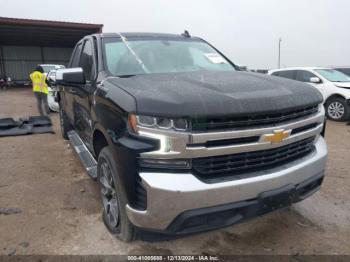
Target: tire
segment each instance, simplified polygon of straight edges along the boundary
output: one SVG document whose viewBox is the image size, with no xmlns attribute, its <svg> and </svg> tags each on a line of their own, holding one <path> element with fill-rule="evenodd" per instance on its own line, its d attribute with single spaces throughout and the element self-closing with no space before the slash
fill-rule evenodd
<svg viewBox="0 0 350 262">
<path fill-rule="evenodd" d="M 66 114 L 63 110 L 63 109 L 61 105 L 59 110 L 60 118 L 60 124 L 62 137 L 66 140 L 68 140 L 68 133 L 71 129 L 72 131 L 71 125 L 70 125 L 67 117 Z"/>
<path fill-rule="evenodd" d="M 336 121 L 344 121 L 348 119 L 349 115 L 349 107 L 344 99 L 340 98 L 332 98 L 328 100 L 325 106 L 325 109 L 327 117 L 331 120 Z"/>
<path fill-rule="evenodd" d="M 102 148 L 98 158 L 98 181 L 100 189 L 101 202 L 103 207 L 102 216 L 103 221 L 109 232 L 124 242 L 132 242 L 135 238 L 135 231 L 134 227 L 129 220 L 126 213 L 127 200 L 125 191 L 122 186 L 118 173 L 117 164 L 109 146 Z"/>
</svg>

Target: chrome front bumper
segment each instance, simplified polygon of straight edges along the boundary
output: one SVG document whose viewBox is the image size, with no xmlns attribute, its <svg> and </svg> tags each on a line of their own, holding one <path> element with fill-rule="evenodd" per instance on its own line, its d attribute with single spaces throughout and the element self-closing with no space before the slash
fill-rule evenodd
<svg viewBox="0 0 350 262">
<path fill-rule="evenodd" d="M 201 181 L 192 174 L 166 173 L 139 173 L 143 185 L 147 192 L 147 209 L 144 211 L 137 210 L 128 205 L 126 208 L 128 217 L 133 224 L 138 227 L 147 229 L 160 231 L 165 230 L 177 216 L 185 211 L 231 203 L 257 198 L 260 193 L 282 187 L 288 185 L 296 185 L 318 174 L 322 173 L 325 167 L 327 156 L 327 148 L 323 137 L 319 136 L 315 142 L 315 151 L 306 157 L 293 162 L 268 171 L 254 173 L 248 178 L 212 184 L 208 184 Z"/>
</svg>

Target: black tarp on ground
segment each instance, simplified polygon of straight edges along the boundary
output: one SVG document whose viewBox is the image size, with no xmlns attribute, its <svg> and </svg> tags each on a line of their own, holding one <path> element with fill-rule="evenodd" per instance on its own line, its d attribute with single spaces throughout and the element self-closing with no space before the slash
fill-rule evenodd
<svg viewBox="0 0 350 262">
<path fill-rule="evenodd" d="M 34 116 L 30 117 L 24 118 L 19 118 L 17 121 L 12 118 L 6 118 L 0 119 L 0 137 L 9 136 L 13 136 L 33 134 L 50 133 L 54 133 L 51 120 L 48 116 Z"/>
</svg>

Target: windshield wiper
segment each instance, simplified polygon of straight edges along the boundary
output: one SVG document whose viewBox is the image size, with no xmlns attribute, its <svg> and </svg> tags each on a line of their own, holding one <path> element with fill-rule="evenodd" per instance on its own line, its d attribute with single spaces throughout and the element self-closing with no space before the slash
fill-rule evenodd
<svg viewBox="0 0 350 262">
<path fill-rule="evenodd" d="M 132 77 L 137 75 L 139 74 L 128 74 L 124 75 L 117 75 L 117 77 L 122 78 L 127 78 Z"/>
</svg>

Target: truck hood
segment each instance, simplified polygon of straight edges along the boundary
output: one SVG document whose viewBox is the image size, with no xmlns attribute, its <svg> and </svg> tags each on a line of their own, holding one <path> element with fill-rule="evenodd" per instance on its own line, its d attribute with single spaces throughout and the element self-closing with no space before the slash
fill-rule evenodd
<svg viewBox="0 0 350 262">
<path fill-rule="evenodd" d="M 110 78 L 108 81 L 122 89 L 134 97 L 136 104 L 135 113 L 139 114 L 157 116 L 180 117 L 218 116 L 229 115 L 241 115 L 267 113 L 293 109 L 317 104 L 322 102 L 322 96 L 315 88 L 303 83 L 282 78 L 254 73 L 240 72 L 223 72 L 202 71 L 198 72 L 142 75 L 125 78 Z M 118 101 L 118 97 L 111 98 Z"/>
</svg>

